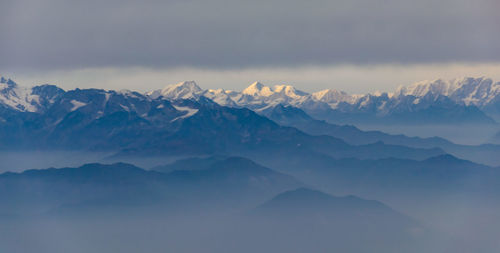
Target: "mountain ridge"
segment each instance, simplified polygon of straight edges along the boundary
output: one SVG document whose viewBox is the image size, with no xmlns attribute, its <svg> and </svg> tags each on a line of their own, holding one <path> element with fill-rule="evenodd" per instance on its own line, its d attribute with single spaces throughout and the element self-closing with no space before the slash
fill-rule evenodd
<svg viewBox="0 0 500 253">
<path fill-rule="evenodd" d="M 270 106 L 281 104 L 289 105 L 300 108 L 319 118 L 328 120 L 335 117 L 341 117 L 344 121 L 361 122 L 376 122 L 382 119 L 389 119 L 399 123 L 410 120 L 411 116 L 400 118 L 403 114 L 417 115 L 422 114 L 419 119 L 410 123 L 425 122 L 426 118 L 431 116 L 434 109 L 438 111 L 439 117 L 428 119 L 429 123 L 444 123 L 451 119 L 457 122 L 464 122 L 492 124 L 498 116 L 500 101 L 500 82 L 494 83 L 491 79 L 483 78 L 473 78 L 469 77 L 447 81 L 440 79 L 433 81 L 424 81 L 415 83 L 408 86 L 401 86 L 393 93 L 379 93 L 360 95 L 361 94 L 351 95 L 345 92 L 332 89 L 328 89 L 316 92 L 310 94 L 296 89 L 289 85 L 283 85 L 267 86 L 259 82 L 253 83 L 241 92 L 234 92 L 209 90 L 201 91 L 197 89 L 191 92 L 191 97 L 205 96 L 211 98 L 217 98 L 220 105 L 246 107 L 257 111 L 264 110 Z M 441 108 L 452 110 L 452 114 L 446 114 Z M 376 117 L 370 118 L 369 114 Z M 439 120 L 444 116 L 444 121 Z"/>
<path fill-rule="evenodd" d="M 163 89 L 142 93 L 140 95 L 154 99 L 161 97 L 168 100 L 185 99 L 197 99 L 202 96 L 209 98 L 221 105 L 235 107 L 246 107 L 253 110 L 259 111 L 278 104 L 290 105 L 304 110 L 310 114 L 319 118 L 328 120 L 335 116 L 343 118 L 343 120 L 357 122 L 369 114 L 375 117 L 364 120 L 369 122 L 379 118 L 387 120 L 393 118 L 397 123 L 405 119 L 398 119 L 399 114 L 414 114 L 437 107 L 451 110 L 458 115 L 445 115 L 439 111 L 440 115 L 457 120 L 461 117 L 474 117 L 475 123 L 494 123 L 493 119 L 500 115 L 500 82 L 495 82 L 491 79 L 482 77 L 477 78 L 465 77 L 447 81 L 442 79 L 417 82 L 407 86 L 400 86 L 394 93 L 380 93 L 351 95 L 345 92 L 332 89 L 328 89 L 312 93 L 301 91 L 290 85 L 284 85 L 267 86 L 259 82 L 255 82 L 241 92 L 218 89 L 202 89 L 193 81 L 186 81 L 171 85 L 167 85 Z M 18 110 L 36 112 L 41 109 L 42 105 L 39 101 L 40 95 L 34 90 L 41 89 L 39 85 L 31 88 L 22 88 L 10 79 L 2 77 L 0 83 L 0 105 Z M 435 122 L 439 117 L 430 121 Z M 46 99 L 46 101 L 53 101 L 53 99 Z M 135 91 L 130 94 L 139 94 Z"/>
</svg>

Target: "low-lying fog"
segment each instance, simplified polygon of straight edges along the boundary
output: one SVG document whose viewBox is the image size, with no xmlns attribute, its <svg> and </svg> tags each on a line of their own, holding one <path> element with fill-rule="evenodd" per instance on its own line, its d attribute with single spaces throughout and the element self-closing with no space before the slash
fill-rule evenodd
<svg viewBox="0 0 500 253">
<path fill-rule="evenodd" d="M 121 157 L 120 159 L 113 159 L 113 153 L 105 152 L 93 152 L 71 151 L 0 151 L 0 174 L 8 171 L 13 172 L 21 172 L 30 169 L 44 169 L 49 168 L 78 167 L 87 163 L 104 163 L 125 162 L 130 163 L 143 168 L 150 168 L 159 165 L 163 165 L 179 158 L 166 157 L 138 158 L 129 159 Z"/>
<path fill-rule="evenodd" d="M 58 168 L 65 167 L 78 167 L 85 163 L 102 162 L 110 154 L 106 153 L 71 151 L 25 151 L 21 152 L 13 151 L 0 151 L 0 174 L 7 171 L 16 172 L 20 172 L 29 169 L 44 169 L 52 167 Z"/>
<path fill-rule="evenodd" d="M 390 124 L 384 125 L 364 125 L 360 124 L 356 126 L 362 130 L 368 131 L 369 130 L 376 130 L 385 132 L 391 134 L 403 134 L 408 136 L 429 137 L 433 137 L 438 136 L 449 140 L 457 144 L 472 145 L 478 145 L 486 143 L 492 143 L 494 135 L 500 130 L 500 125 L 484 125 L 480 126 L 476 125 L 455 125 L 457 126 L 449 125 L 420 125 L 416 126 L 408 125 L 394 125 Z"/>
<path fill-rule="evenodd" d="M 424 230 L 407 231 L 407 236 L 382 229 L 375 231 L 358 231 L 350 226 L 340 225 L 308 224 L 309 216 L 294 220 L 293 224 L 268 223 L 239 216 L 206 216 L 201 210 L 199 215 L 170 217 L 166 215 L 137 214 L 127 215 L 117 209 L 115 214 L 109 214 L 96 217 L 65 217 L 35 218 L 19 220 L 15 218 L 0 219 L 0 252 L 74 253 L 143 252 L 212 252 L 216 253 L 227 252 L 322 252 L 412 253 L 438 253 L 475 252 L 496 253 L 500 248 L 498 237 L 500 231 L 499 214 L 482 217 L 479 212 L 475 219 L 460 219 L 461 210 L 449 213 L 450 219 L 442 222 L 455 221 L 435 230 Z M 490 220 L 494 216 L 498 220 Z"/>
<path fill-rule="evenodd" d="M 139 211 L 128 212 L 120 206 L 109 205 L 104 213 L 86 213 L 82 215 L 53 214 L 46 216 L 24 217 L 0 216 L 0 252 L 78 253 L 123 252 L 269 252 L 352 252 L 387 253 L 392 252 L 419 253 L 424 252 L 429 253 L 474 252 L 497 253 L 500 249 L 500 204 L 477 198 L 452 198 L 440 199 L 434 196 L 425 196 L 421 199 L 415 199 L 410 195 L 403 198 L 392 198 L 377 192 L 367 193 L 356 192 L 341 193 L 330 190 L 326 187 L 320 187 L 324 192 L 337 196 L 353 194 L 366 199 L 375 199 L 416 220 L 422 227 L 405 230 L 403 234 L 398 231 L 377 227 L 377 231 L 365 231 L 346 222 L 333 223 L 313 213 L 279 223 L 250 215 L 252 208 L 233 212 L 210 213 L 203 207 L 188 214 L 168 214 L 153 206 L 145 206 Z M 109 153 L 53 152 L 32 151 L 34 152 L 0 152 L 0 172 L 53 167 L 75 167 L 92 162 L 110 163 L 114 162 Z M 143 168 L 149 168 L 178 158 L 120 159 L 125 162 L 131 162 Z M 423 190 L 415 187 L 414 192 Z"/>
</svg>

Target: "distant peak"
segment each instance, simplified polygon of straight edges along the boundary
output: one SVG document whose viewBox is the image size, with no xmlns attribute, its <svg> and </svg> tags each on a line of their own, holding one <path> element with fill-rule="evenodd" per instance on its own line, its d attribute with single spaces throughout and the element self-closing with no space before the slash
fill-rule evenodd
<svg viewBox="0 0 500 253">
<path fill-rule="evenodd" d="M 274 90 L 275 92 L 279 92 L 291 90 L 295 90 L 296 89 L 292 86 L 283 84 L 281 85 L 276 85 L 274 86 Z"/>
<path fill-rule="evenodd" d="M 426 80 L 413 83 L 407 86 L 400 86 L 395 93 L 398 95 L 410 95 L 418 97 L 422 97 L 429 94 L 433 95 L 456 96 L 461 97 L 476 96 L 488 95 L 480 93 L 491 89 L 494 84 L 491 78 L 479 77 L 463 77 L 450 80 L 439 79 L 431 80 Z M 486 87 L 490 87 L 490 89 L 486 88 Z M 461 94 L 465 92 L 466 94 Z M 482 86 L 482 88 L 478 87 Z"/>
<path fill-rule="evenodd" d="M 351 95 L 343 91 L 341 91 L 334 89 L 326 89 L 313 93 L 312 96 L 313 98 L 319 101 L 325 102 L 333 105 L 342 102 L 354 103 L 354 101 L 360 96 L 358 95 Z"/>
<path fill-rule="evenodd" d="M 256 96 L 269 96 L 273 94 L 274 92 L 271 88 L 259 82 L 255 82 L 253 83 L 245 89 L 244 89 L 242 93 L 247 95 Z"/>
<path fill-rule="evenodd" d="M 162 96 L 166 98 L 173 99 L 188 99 L 197 97 L 203 90 L 197 85 L 195 81 L 184 81 L 176 84 L 168 85 L 160 91 L 158 91 L 150 93 L 150 96 L 159 97 L 157 96 Z"/>
<path fill-rule="evenodd" d="M 197 84 L 195 81 L 184 81 L 174 84 L 168 85 L 162 89 L 162 93 L 164 91 L 168 91 L 184 89 L 193 91 L 198 92 L 202 90 Z"/>
<path fill-rule="evenodd" d="M 201 88 L 197 85 L 195 81 L 183 81 L 173 85 L 175 87 L 186 87 L 198 89 L 202 90 L 201 89 Z"/>
<path fill-rule="evenodd" d="M 323 96 L 331 94 L 332 95 L 348 95 L 345 92 L 334 89 L 325 89 L 314 93 L 313 94 L 318 97 L 323 97 Z"/>
</svg>

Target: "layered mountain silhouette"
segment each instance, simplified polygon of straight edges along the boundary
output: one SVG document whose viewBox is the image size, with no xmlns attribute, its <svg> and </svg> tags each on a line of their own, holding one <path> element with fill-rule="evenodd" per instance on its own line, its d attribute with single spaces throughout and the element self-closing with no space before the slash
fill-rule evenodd
<svg viewBox="0 0 500 253">
<path fill-rule="evenodd" d="M 315 119 L 302 110 L 292 106 L 279 104 L 258 113 L 271 119 L 281 125 L 294 127 L 311 135 L 327 135 L 341 139 L 346 142 L 353 145 L 365 145 L 378 142 L 382 142 L 386 144 L 407 146 L 417 148 L 429 148 L 438 147 L 449 153 L 459 157 L 477 162 L 495 166 L 500 164 L 500 158 L 494 154 L 500 153 L 500 145 L 483 144 L 481 145 L 464 145 L 456 144 L 443 138 L 437 137 L 424 138 L 418 137 L 410 137 L 403 135 L 395 135 L 389 134 L 379 131 L 363 131 L 352 125 L 338 125 L 329 123 L 323 120 L 319 120 Z"/>
<path fill-rule="evenodd" d="M 193 171 L 175 171 L 168 173 L 162 173 L 154 171 L 147 171 L 129 164 L 119 163 L 107 165 L 99 164 L 89 164 L 76 168 L 70 168 L 34 170 L 28 170 L 21 173 L 9 173 L 0 174 L 0 200 L 2 204 L 2 215 L 11 215 L 41 214 L 59 211 L 81 212 L 92 208 L 98 210 L 109 208 L 114 209 L 118 208 L 125 209 L 133 207 L 150 207 L 154 210 L 177 211 L 182 207 L 186 210 L 203 207 L 210 208 L 234 208 L 246 206 L 253 206 L 278 193 L 301 186 L 301 182 L 290 176 L 279 173 L 243 158 L 237 157 L 231 157 L 215 162 L 208 169 Z"/>
<path fill-rule="evenodd" d="M 443 155 L 420 161 L 392 158 L 372 160 L 346 159 L 333 159 L 327 156 L 319 157 L 313 157 L 309 160 L 290 157 L 286 159 L 268 161 L 269 165 L 281 171 L 286 171 L 290 174 L 300 179 L 307 184 L 319 186 L 332 192 L 347 194 L 349 193 L 379 199 L 383 196 L 382 200 L 391 198 L 406 201 L 412 199 L 431 202 L 437 199 L 461 196 L 465 198 L 488 199 L 493 200 L 500 191 L 498 179 L 500 174 L 498 169 L 459 159 L 450 155 Z"/>
<path fill-rule="evenodd" d="M 428 201 L 447 196 L 468 195 L 487 198 L 491 198 L 500 192 L 499 181 L 500 171 L 496 168 L 459 159 L 451 155 L 442 155 L 423 160 L 416 160 L 392 158 L 376 159 L 365 159 L 347 158 L 335 159 L 327 155 L 317 154 L 308 154 L 308 156 L 292 153 L 288 153 L 274 157 L 260 157 L 261 162 L 281 172 L 292 175 L 296 178 L 309 185 L 318 186 L 331 192 L 336 192 L 344 194 L 354 193 L 361 196 L 368 196 L 372 197 L 389 196 L 399 199 L 424 198 Z M 166 165 L 155 167 L 154 170 L 163 171 L 175 171 L 185 173 L 199 172 L 215 166 L 225 158 L 219 156 L 199 158 L 197 157 L 182 159 Z"/>
</svg>

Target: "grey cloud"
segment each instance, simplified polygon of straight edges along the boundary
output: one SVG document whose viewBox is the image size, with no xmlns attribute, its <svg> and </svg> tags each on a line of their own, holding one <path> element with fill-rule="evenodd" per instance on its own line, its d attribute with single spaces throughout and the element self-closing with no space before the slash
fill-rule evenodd
<svg viewBox="0 0 500 253">
<path fill-rule="evenodd" d="M 467 61 L 480 62 L 500 60 L 500 33 L 498 29 L 500 19 L 496 12 L 500 6 L 496 0 L 466 1 L 462 0 L 384 1 L 326 1 L 322 0 L 300 1 L 296 0 L 244 1 L 207 0 L 143 1 L 120 0 L 102 1 L 22 0 L 5 0 L 0 3 L 0 68 L 7 70 L 48 70 L 96 67 L 120 67 L 137 66 L 162 68 L 183 66 L 217 68 L 349 63 L 360 64 L 385 63 L 417 63 Z"/>
</svg>

